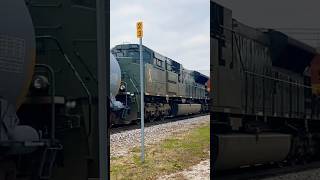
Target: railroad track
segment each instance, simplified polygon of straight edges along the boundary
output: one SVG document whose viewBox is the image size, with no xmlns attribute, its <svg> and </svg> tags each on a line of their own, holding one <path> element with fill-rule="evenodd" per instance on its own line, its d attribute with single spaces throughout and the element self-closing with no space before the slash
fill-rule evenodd
<svg viewBox="0 0 320 180">
<path fill-rule="evenodd" d="M 145 127 L 148 127 L 161 124 L 183 120 L 191 118 L 194 118 L 208 115 L 211 113 L 206 113 L 202 114 L 198 114 L 186 116 L 173 117 L 167 118 L 163 120 L 160 120 L 152 122 L 147 122 L 145 123 Z M 120 125 L 111 127 L 110 135 L 111 134 L 113 134 L 125 131 L 137 129 L 140 129 L 140 125 L 138 124 L 129 124 L 127 125 Z"/>
<path fill-rule="evenodd" d="M 317 161 L 309 163 L 300 165 L 295 165 L 280 167 L 281 166 L 275 164 L 273 165 L 263 165 L 255 167 L 244 168 L 240 169 L 221 172 L 219 172 L 214 176 L 212 177 L 216 180 L 246 180 L 250 179 L 255 180 L 259 179 L 266 178 L 274 177 L 291 173 L 295 173 L 304 171 L 309 170 L 320 168 L 320 161 Z"/>
</svg>

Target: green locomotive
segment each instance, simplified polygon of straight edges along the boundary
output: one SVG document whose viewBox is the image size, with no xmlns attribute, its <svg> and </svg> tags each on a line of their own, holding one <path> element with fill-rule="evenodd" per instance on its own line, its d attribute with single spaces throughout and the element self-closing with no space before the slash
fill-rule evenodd
<svg viewBox="0 0 320 180">
<path fill-rule="evenodd" d="M 144 70 L 145 100 L 145 117 L 147 121 L 152 121 L 169 117 L 194 114 L 208 111 L 208 93 L 207 88 L 209 77 L 198 72 L 185 69 L 181 64 L 150 49 L 144 46 L 143 47 Z M 121 71 L 121 81 L 119 91 L 111 104 L 112 110 L 112 124 L 129 124 L 139 119 L 140 99 L 139 52 L 139 45 L 135 44 L 124 44 L 115 46 L 111 51 L 118 61 Z"/>
</svg>

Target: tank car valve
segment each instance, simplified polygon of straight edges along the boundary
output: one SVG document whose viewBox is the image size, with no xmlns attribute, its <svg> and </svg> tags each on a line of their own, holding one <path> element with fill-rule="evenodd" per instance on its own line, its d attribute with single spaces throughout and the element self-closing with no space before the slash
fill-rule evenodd
<svg viewBox="0 0 320 180">
<path fill-rule="evenodd" d="M 49 83 L 48 78 L 42 75 L 38 75 L 37 77 L 36 75 L 33 81 L 33 85 L 34 89 L 39 90 L 47 90 L 49 86 Z"/>
<path fill-rule="evenodd" d="M 126 89 L 126 88 L 125 84 L 121 84 L 120 86 L 120 90 L 123 91 L 127 90 Z"/>
<path fill-rule="evenodd" d="M 65 105 L 68 109 L 72 109 L 76 107 L 76 101 L 67 101 Z"/>
</svg>

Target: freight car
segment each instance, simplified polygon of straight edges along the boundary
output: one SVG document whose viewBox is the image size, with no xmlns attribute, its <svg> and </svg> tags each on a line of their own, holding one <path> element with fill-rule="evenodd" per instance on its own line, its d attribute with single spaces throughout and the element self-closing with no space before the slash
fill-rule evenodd
<svg viewBox="0 0 320 180">
<path fill-rule="evenodd" d="M 19 0 L 1 0 L 0 5 L 0 90 L 0 180 L 6 180 L 21 179 L 25 180 L 44 179 L 74 179 L 81 180 L 99 177 L 99 155 L 98 116 L 98 96 L 97 67 L 96 63 L 97 55 L 97 37 L 95 5 L 96 1 L 68 0 L 60 1 L 52 0 L 48 1 L 36 0 L 29 1 Z"/>
<path fill-rule="evenodd" d="M 312 92 L 310 78 L 310 64 L 317 54 L 315 49 L 278 31 L 270 29 L 256 29 L 245 25 L 232 18 L 232 11 L 211 0 L 211 21 L 210 25 L 211 53 L 211 82 L 213 86 L 212 93 L 211 119 L 212 131 L 214 135 L 212 139 L 212 153 L 214 169 L 218 171 L 259 164 L 288 162 L 286 163 L 299 163 L 307 161 L 319 154 L 320 120 L 318 108 L 319 100 Z"/>
<path fill-rule="evenodd" d="M 208 111 L 208 99 L 207 83 L 210 78 L 198 72 L 185 69 L 181 64 L 154 51 L 143 45 L 143 53 L 145 77 L 144 81 L 145 87 L 145 117 L 147 121 L 152 121 L 166 117 L 169 117 L 194 114 Z M 116 57 L 119 63 L 121 71 L 121 76 L 118 72 L 112 77 L 122 77 L 118 94 L 114 94 L 114 99 L 111 103 L 111 107 L 113 107 L 112 124 L 129 124 L 139 119 L 140 96 L 139 55 L 139 45 L 135 44 L 125 44 L 115 46 L 112 50 L 112 54 Z"/>
</svg>

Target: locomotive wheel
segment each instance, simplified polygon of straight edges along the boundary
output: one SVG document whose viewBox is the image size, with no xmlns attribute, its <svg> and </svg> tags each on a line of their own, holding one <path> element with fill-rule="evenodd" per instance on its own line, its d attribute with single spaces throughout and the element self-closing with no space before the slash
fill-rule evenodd
<svg viewBox="0 0 320 180">
<path fill-rule="evenodd" d="M 137 120 L 136 121 L 136 125 L 141 126 L 141 120 L 139 119 Z"/>
<path fill-rule="evenodd" d="M 156 118 L 148 118 L 150 119 L 147 121 L 152 122 L 156 121 Z"/>
</svg>

